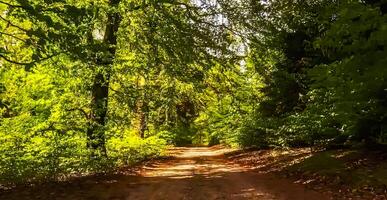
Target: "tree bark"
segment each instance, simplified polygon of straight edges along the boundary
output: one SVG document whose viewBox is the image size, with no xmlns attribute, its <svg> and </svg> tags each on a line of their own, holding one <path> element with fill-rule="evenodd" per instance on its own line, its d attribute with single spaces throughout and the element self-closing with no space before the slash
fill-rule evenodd
<svg viewBox="0 0 387 200">
<path fill-rule="evenodd" d="M 121 17 L 117 10 L 112 12 L 108 13 L 107 17 L 107 21 L 103 43 L 107 46 L 106 57 L 97 61 L 97 66 L 103 69 L 98 71 L 94 78 L 94 82 L 92 88 L 92 95 L 91 110 L 89 120 L 89 125 L 87 130 L 88 142 L 88 148 L 92 150 L 93 157 L 98 155 L 107 156 L 106 152 L 105 139 L 105 127 L 107 119 L 106 118 L 108 110 L 109 84 L 111 73 L 111 69 L 114 62 L 116 50 L 117 40 L 117 34 L 121 20 Z M 116 7 L 120 2 L 120 0 L 110 0 L 109 5 L 112 7 Z"/>
<path fill-rule="evenodd" d="M 143 140 L 145 137 L 145 132 L 147 128 L 147 118 L 145 113 L 143 112 L 141 113 L 140 122 L 140 136 Z"/>
<path fill-rule="evenodd" d="M 148 117 L 148 105 L 146 101 L 146 99 L 144 99 L 142 103 L 142 105 L 140 109 L 140 136 L 143 140 L 145 137 L 145 131 L 147 130 L 148 126 L 147 127 Z"/>
</svg>

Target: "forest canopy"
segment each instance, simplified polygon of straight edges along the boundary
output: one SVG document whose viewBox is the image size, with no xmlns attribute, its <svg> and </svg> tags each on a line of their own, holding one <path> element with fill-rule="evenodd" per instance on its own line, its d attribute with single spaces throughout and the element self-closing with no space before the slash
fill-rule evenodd
<svg viewBox="0 0 387 200">
<path fill-rule="evenodd" d="M 387 0 L 150 0 L 0 0 L 0 183 L 12 184 L 45 179 L 60 179 L 74 174 L 99 172 L 133 164 L 160 155 L 167 146 L 204 145 L 226 144 L 231 146 L 267 148 L 278 147 L 325 147 L 363 145 L 367 148 L 382 146 L 387 143 L 387 14 Z"/>
</svg>

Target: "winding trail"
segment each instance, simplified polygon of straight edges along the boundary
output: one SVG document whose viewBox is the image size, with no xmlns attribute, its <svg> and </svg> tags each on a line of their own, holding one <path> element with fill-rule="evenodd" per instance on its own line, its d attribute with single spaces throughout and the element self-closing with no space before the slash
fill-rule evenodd
<svg viewBox="0 0 387 200">
<path fill-rule="evenodd" d="M 303 186 L 296 184 L 288 180 L 280 179 L 272 175 L 260 173 L 250 168 L 241 166 L 225 159 L 224 153 L 230 150 L 224 149 L 200 148 L 172 148 L 169 153 L 174 157 L 167 160 L 161 160 L 144 166 L 139 170 L 138 175 L 117 175 L 106 177 L 100 177 L 96 179 L 79 181 L 69 184 L 52 186 L 47 188 L 43 188 L 39 187 L 33 190 L 6 194 L 3 196 L 0 195 L 0 199 L 52 199 L 65 200 L 69 199 L 118 200 L 237 200 L 241 199 L 274 200 L 323 200 L 328 198 L 317 192 L 305 189 Z"/>
</svg>

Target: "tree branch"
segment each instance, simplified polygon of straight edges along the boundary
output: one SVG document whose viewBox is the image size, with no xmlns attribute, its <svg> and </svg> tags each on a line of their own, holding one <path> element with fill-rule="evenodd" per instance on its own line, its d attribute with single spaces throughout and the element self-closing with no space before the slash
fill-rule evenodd
<svg viewBox="0 0 387 200">
<path fill-rule="evenodd" d="M 6 5 L 10 7 L 20 8 L 24 8 L 22 6 L 18 5 L 14 5 L 0 0 L 0 4 L 2 4 Z"/>
<path fill-rule="evenodd" d="M 23 42 L 27 42 L 27 41 L 21 38 L 11 34 L 3 32 L 0 31 L 0 35 L 4 35 L 9 36 Z"/>
<path fill-rule="evenodd" d="M 89 119 L 89 114 L 84 110 L 80 108 L 73 108 L 75 109 L 71 109 L 65 110 L 70 112 L 73 111 L 79 111 L 87 118 L 85 119 Z"/>
<path fill-rule="evenodd" d="M 19 26 L 14 24 L 9 20 L 0 15 L 0 19 L 1 19 L 6 22 L 11 26 L 19 29 L 20 30 L 25 31 L 23 32 L 28 32 L 28 30 L 23 28 Z"/>
<path fill-rule="evenodd" d="M 2 58 L 6 61 L 13 64 L 22 65 L 26 66 L 29 65 L 33 64 L 34 62 L 27 63 L 23 63 L 15 61 L 12 60 L 8 58 L 2 54 L 0 54 L 0 58 Z"/>
<path fill-rule="evenodd" d="M 36 63 L 40 62 L 53 58 L 53 57 L 61 54 L 62 53 L 56 53 L 58 54 L 54 54 L 50 56 L 43 58 L 39 60 L 33 61 L 28 63 L 24 63 L 15 61 L 8 58 L 2 54 L 0 54 L 0 58 L 2 58 L 6 61 L 13 64 L 27 66 L 32 65 Z"/>
</svg>

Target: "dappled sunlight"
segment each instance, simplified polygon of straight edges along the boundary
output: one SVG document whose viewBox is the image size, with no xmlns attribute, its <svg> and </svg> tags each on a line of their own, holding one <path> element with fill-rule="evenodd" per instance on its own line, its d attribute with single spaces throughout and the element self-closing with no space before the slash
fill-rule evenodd
<svg viewBox="0 0 387 200">
<path fill-rule="evenodd" d="M 299 163 L 313 155 L 307 147 L 303 149 L 291 150 L 267 150 L 251 151 L 231 153 L 227 156 L 236 162 L 246 166 L 251 166 L 252 169 L 259 170 L 260 173 L 267 173 L 276 172 Z"/>
<path fill-rule="evenodd" d="M 47 191 L 36 199 L 55 199 L 62 200 L 93 199 L 142 200 L 188 200 L 192 199 L 205 200 L 216 200 L 220 199 L 231 200 L 248 200 L 252 199 L 263 200 L 280 199 L 278 200 L 293 199 L 328 199 L 313 191 L 309 191 L 299 184 L 295 184 L 291 181 L 282 179 L 268 174 L 257 173 L 257 169 L 246 165 L 241 165 L 226 159 L 224 153 L 229 153 L 234 150 L 227 149 L 205 148 L 173 148 L 168 150 L 172 156 L 167 159 L 150 162 L 141 167 L 133 174 L 119 173 L 107 175 L 91 177 L 74 181 L 69 184 L 47 186 L 44 191 Z M 13 194 L 13 199 L 18 199 L 18 195 L 23 196 L 34 196 L 37 191 L 31 190 L 17 195 Z"/>
<path fill-rule="evenodd" d="M 226 153 L 232 152 L 233 150 L 234 149 L 224 148 L 220 148 L 212 147 L 214 148 L 202 147 L 197 147 L 193 148 L 185 147 L 173 147 L 175 148 L 170 148 L 167 152 L 167 154 L 175 157 L 178 159 L 190 158 L 194 158 L 213 157 L 222 156 Z"/>
<path fill-rule="evenodd" d="M 260 191 L 258 191 L 254 188 L 247 188 L 249 189 L 244 189 L 240 191 L 240 193 L 231 195 L 234 198 L 241 198 L 250 199 L 265 198 L 266 200 L 271 199 L 276 199 L 274 195 L 272 196 L 271 196 L 264 192 Z"/>
<path fill-rule="evenodd" d="M 233 173 L 244 172 L 252 169 L 247 167 L 246 167 L 235 164 L 236 163 L 227 162 L 223 159 L 224 153 L 230 152 L 230 149 L 223 149 L 213 150 L 208 148 L 202 147 L 195 148 L 173 148 L 169 149 L 169 154 L 174 156 L 175 159 L 166 162 L 156 163 L 146 166 L 142 167 L 140 174 L 144 177 L 168 177 L 172 178 L 185 177 L 192 177 L 195 175 L 200 175 L 208 177 L 214 176 L 218 176 L 223 173 Z"/>
</svg>

